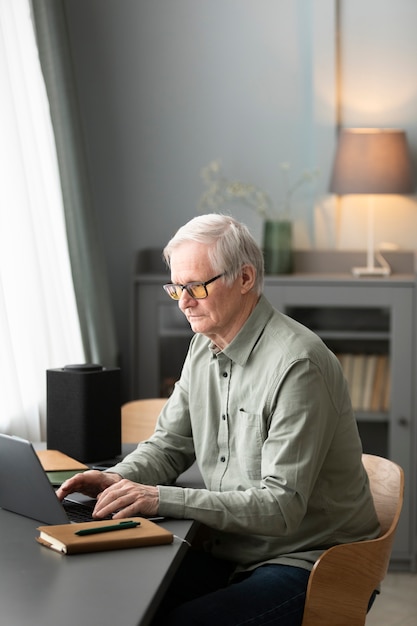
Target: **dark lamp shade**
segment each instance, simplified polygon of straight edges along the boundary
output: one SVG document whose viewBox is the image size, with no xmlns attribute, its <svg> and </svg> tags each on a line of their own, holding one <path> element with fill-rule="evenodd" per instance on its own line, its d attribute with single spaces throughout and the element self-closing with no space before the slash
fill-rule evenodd
<svg viewBox="0 0 417 626">
<path fill-rule="evenodd" d="M 405 131 L 386 129 L 345 129 L 341 131 L 335 157 L 329 189 L 331 193 L 340 195 L 351 194 L 412 194 L 415 187 L 415 180 L 409 153 Z"/>
</svg>

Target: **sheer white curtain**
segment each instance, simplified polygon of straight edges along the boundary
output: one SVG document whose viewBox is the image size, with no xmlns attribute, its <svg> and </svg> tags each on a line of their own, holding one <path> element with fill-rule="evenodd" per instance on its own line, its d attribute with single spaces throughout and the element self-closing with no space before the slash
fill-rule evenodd
<svg viewBox="0 0 417 626">
<path fill-rule="evenodd" d="M 39 62 L 30 12 L 30 0 L 0 0 L 0 222 L 0 432 L 15 434 L 35 441 L 45 439 L 46 370 L 70 363 L 84 362 L 84 355 L 71 275 L 55 146 L 46 94 Z"/>
</svg>

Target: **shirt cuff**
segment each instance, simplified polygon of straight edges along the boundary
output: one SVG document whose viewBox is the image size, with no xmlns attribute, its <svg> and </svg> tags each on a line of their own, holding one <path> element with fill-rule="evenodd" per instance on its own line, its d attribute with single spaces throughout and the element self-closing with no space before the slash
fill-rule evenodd
<svg viewBox="0 0 417 626">
<path fill-rule="evenodd" d="M 159 497 L 159 501 L 158 514 L 164 517 L 184 518 L 185 504 L 184 489 L 180 487 L 170 486 L 158 485 Z"/>
</svg>

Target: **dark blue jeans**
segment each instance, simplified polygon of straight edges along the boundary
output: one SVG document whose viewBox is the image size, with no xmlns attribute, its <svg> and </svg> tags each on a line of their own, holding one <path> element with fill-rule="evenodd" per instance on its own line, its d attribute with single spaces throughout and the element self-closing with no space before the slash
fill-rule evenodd
<svg viewBox="0 0 417 626">
<path fill-rule="evenodd" d="M 197 626 L 258 626 L 262 625 L 301 626 L 309 571 L 301 568 L 272 564 L 261 566 L 251 572 L 241 575 L 229 582 L 229 577 L 234 568 L 234 564 L 216 559 L 207 554 L 190 550 L 178 571 L 163 601 L 152 626 Z"/>
</svg>

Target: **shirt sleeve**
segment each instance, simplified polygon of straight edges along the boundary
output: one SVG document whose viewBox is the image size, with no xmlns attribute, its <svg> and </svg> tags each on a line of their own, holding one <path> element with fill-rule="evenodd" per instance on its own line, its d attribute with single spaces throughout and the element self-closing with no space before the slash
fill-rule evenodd
<svg viewBox="0 0 417 626">
<path fill-rule="evenodd" d="M 195 455 L 189 413 L 187 395 L 177 382 L 171 396 L 163 408 L 157 422 L 154 434 L 147 440 L 138 444 L 136 449 L 110 470 L 121 475 L 122 477 L 133 481 L 151 485 L 164 484 L 173 484 L 181 473 L 187 470 L 195 462 Z"/>
</svg>

